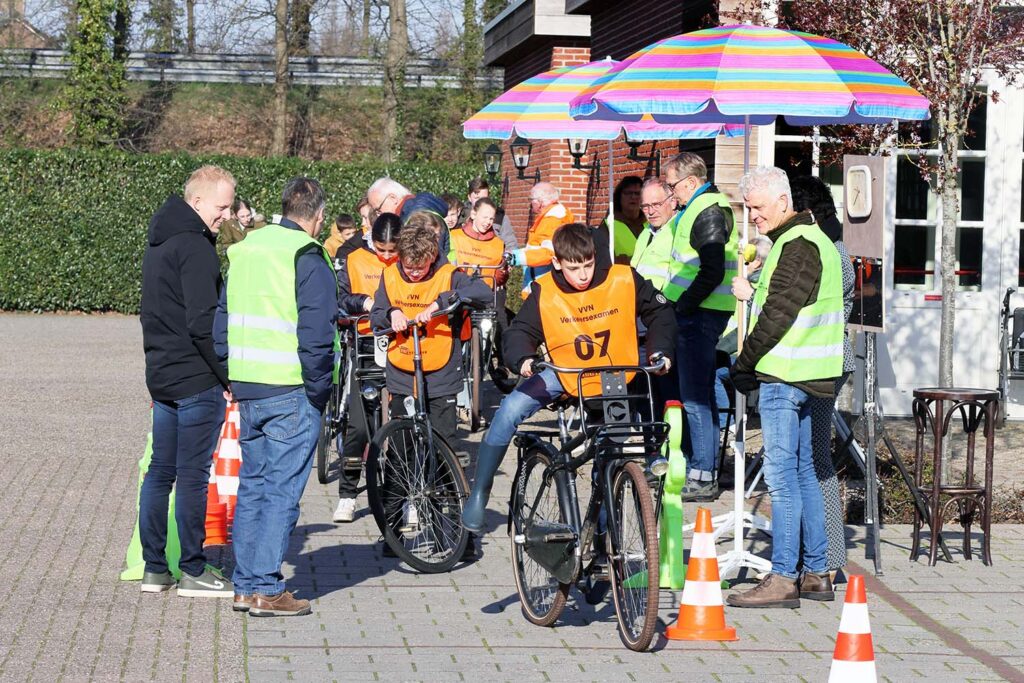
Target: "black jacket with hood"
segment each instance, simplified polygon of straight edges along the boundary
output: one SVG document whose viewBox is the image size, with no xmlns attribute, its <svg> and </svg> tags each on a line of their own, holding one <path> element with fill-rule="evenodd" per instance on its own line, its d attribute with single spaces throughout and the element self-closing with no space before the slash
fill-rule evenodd
<svg viewBox="0 0 1024 683">
<path fill-rule="evenodd" d="M 221 282 L 220 267 L 215 248 L 215 238 L 198 213 L 180 197 L 172 195 L 151 218 L 142 267 L 141 321 L 146 362 L 146 382 L 152 398 L 159 401 L 175 401 L 198 393 L 217 385 L 228 387 L 227 371 L 217 358 L 212 337 L 212 328 Z"/>
</svg>

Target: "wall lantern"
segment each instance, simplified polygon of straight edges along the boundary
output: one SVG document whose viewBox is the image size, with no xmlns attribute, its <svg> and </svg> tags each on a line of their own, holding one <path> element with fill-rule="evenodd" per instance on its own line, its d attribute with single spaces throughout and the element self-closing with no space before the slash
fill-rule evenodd
<svg viewBox="0 0 1024 683">
<path fill-rule="evenodd" d="M 532 148 L 532 144 L 526 139 L 518 135 L 515 140 L 509 145 L 513 156 L 513 163 L 518 172 L 518 179 L 522 180 L 533 179 L 534 183 L 540 182 L 541 178 L 539 169 L 536 170 L 534 176 L 526 176 L 524 172 L 529 165 Z"/>
<path fill-rule="evenodd" d="M 589 140 L 581 138 L 572 138 L 568 140 L 568 149 L 573 159 L 573 163 L 572 167 L 577 170 L 585 171 L 594 170 L 600 175 L 600 163 L 599 159 L 592 164 L 583 164 L 581 160 L 586 155 L 588 146 Z"/>
<path fill-rule="evenodd" d="M 661 177 L 660 163 L 661 157 L 660 150 L 656 149 L 650 156 L 640 156 L 638 152 L 640 146 L 643 142 L 630 139 L 627 135 L 626 142 L 630 150 L 627 156 L 628 159 L 635 162 L 644 163 L 654 162 L 655 166 L 654 177 Z"/>
<path fill-rule="evenodd" d="M 493 143 L 485 149 L 483 154 L 484 158 L 484 168 L 492 183 L 496 178 L 500 171 L 503 154 L 501 148 L 496 144 Z"/>
</svg>

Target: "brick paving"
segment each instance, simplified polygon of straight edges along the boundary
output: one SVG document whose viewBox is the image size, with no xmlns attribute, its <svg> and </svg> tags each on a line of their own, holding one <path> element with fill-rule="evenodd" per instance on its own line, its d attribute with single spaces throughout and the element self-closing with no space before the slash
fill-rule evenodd
<svg viewBox="0 0 1024 683">
<path fill-rule="evenodd" d="M 482 559 L 443 575 L 420 575 L 381 555 L 375 526 L 365 507 L 352 525 L 330 523 L 337 488 L 310 480 L 285 565 L 290 587 L 314 601 L 314 615 L 295 619 L 254 619 L 233 614 L 227 602 L 139 594 L 137 585 L 117 581 L 135 515 L 136 462 L 144 444 L 148 416 L 138 320 L 115 316 L 0 316 L 0 365 L 6 399 L 0 417 L 0 543 L 7 551 L 0 560 L 0 581 L 8 588 L 0 616 L 0 679 L 4 680 L 505 681 L 603 680 L 678 681 L 826 680 L 842 605 L 805 602 L 800 611 L 728 609 L 725 616 L 741 637 L 736 643 L 678 643 L 659 639 L 652 653 L 632 654 L 619 642 L 612 605 L 587 606 L 576 594 L 555 628 L 533 627 L 519 614 L 502 515 L 497 512 L 507 497 L 513 455 L 496 483 Z M 958 534 L 947 534 L 956 563 L 908 563 L 909 526 L 888 526 L 883 536 L 884 577 L 869 577 L 868 596 L 880 680 L 985 681 L 1024 680 L 1024 658 L 1018 649 L 1024 633 L 1024 525 L 998 525 L 994 531 L 992 568 L 962 559 Z M 850 527 L 851 571 L 869 568 L 859 527 Z M 674 595 L 662 593 L 662 622 L 674 618 Z M 760 534 L 751 542 L 755 553 L 767 550 Z M 716 504 L 715 513 L 728 507 L 728 495 Z"/>
</svg>

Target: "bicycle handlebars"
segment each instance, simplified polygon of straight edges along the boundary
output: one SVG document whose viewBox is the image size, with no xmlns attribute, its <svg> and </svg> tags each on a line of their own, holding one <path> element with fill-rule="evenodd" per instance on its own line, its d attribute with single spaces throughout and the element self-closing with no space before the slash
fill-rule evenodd
<svg viewBox="0 0 1024 683">
<path fill-rule="evenodd" d="M 444 308 L 440 309 L 432 314 L 430 318 L 432 319 L 437 317 L 449 315 L 463 305 L 470 302 L 455 296 L 450 304 Z M 374 336 L 389 336 L 395 334 L 395 330 L 391 327 L 379 330 L 374 330 Z M 410 327 L 425 324 L 423 323 L 416 323 L 411 319 L 409 319 Z"/>
<path fill-rule="evenodd" d="M 589 373 L 594 373 L 604 371 L 635 370 L 640 370 L 646 372 L 658 372 L 666 367 L 668 360 L 662 353 L 656 353 L 651 356 L 652 365 L 646 366 L 597 366 L 585 368 L 581 368 L 563 367 L 555 365 L 547 361 L 537 361 L 532 365 L 536 373 L 545 369 L 550 369 L 556 372 L 576 374 Z"/>
</svg>

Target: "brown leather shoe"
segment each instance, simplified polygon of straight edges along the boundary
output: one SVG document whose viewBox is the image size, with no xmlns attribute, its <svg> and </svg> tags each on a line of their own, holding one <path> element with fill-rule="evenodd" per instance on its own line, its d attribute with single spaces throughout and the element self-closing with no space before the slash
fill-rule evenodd
<svg viewBox="0 0 1024 683">
<path fill-rule="evenodd" d="M 295 599 L 290 592 L 285 591 L 275 596 L 264 596 L 260 594 L 255 594 L 248 615 L 255 617 L 290 616 L 299 616 L 311 614 L 311 609 L 309 600 Z"/>
<path fill-rule="evenodd" d="M 742 593 L 729 595 L 726 602 L 731 606 L 746 608 L 798 608 L 800 604 L 800 593 L 795 579 L 789 579 L 778 574 L 770 573 L 758 585 L 751 589 Z"/>
<path fill-rule="evenodd" d="M 829 573 L 818 574 L 806 571 L 800 579 L 799 584 L 799 593 L 800 597 L 817 601 L 834 601 L 835 596 Z"/>
<path fill-rule="evenodd" d="M 252 595 L 235 594 L 232 607 L 233 611 L 240 612 L 248 612 L 252 605 L 253 599 Z"/>
</svg>

